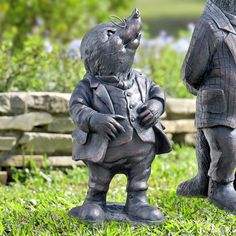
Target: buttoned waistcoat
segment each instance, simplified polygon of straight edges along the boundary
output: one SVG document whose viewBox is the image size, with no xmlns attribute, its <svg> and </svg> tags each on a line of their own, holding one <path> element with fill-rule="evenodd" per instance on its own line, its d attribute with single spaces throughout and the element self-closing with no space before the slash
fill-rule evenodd
<svg viewBox="0 0 236 236">
<path fill-rule="evenodd" d="M 160 87 L 156 85 L 150 80 L 136 71 L 132 71 L 135 75 L 134 83 L 131 88 L 124 90 L 110 86 L 112 85 L 107 86 L 95 77 L 87 74 L 79 83 L 73 92 L 70 101 L 70 114 L 77 127 L 73 133 L 73 147 L 72 154 L 74 160 L 87 160 L 95 162 L 102 162 L 108 146 L 118 146 L 130 142 L 132 139 L 134 130 L 136 131 L 140 139 L 144 142 L 155 142 L 156 150 L 157 154 L 169 152 L 171 148 L 169 141 L 163 131 L 162 125 L 158 122 L 153 128 L 146 129 L 141 126 L 139 122 L 137 110 L 140 105 L 151 99 L 156 99 L 165 104 L 164 94 Z M 119 121 L 125 128 L 126 132 L 120 135 L 117 139 L 110 143 L 102 136 L 96 133 L 91 133 L 88 125 L 90 116 L 92 115 L 94 111 L 99 113 L 124 116 L 126 118 Z"/>
</svg>

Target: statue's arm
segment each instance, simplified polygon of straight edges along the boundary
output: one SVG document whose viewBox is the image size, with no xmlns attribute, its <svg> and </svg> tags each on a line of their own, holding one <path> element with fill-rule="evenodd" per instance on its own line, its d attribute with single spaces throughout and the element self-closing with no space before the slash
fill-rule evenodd
<svg viewBox="0 0 236 236">
<path fill-rule="evenodd" d="M 156 84 L 152 81 L 149 78 L 148 80 L 148 100 L 152 100 L 156 103 L 159 110 L 159 114 L 162 115 L 164 113 L 165 109 L 165 97 L 164 92 L 160 87 L 160 86 Z"/>
<path fill-rule="evenodd" d="M 182 64 L 181 76 L 184 83 L 189 92 L 196 95 L 199 88 L 203 80 L 205 74 L 211 62 L 211 59 L 215 49 L 216 43 L 216 39 L 214 31 L 211 24 L 210 24 L 209 20 L 202 18 L 197 24 L 193 33 L 191 41 L 190 46 L 186 55 L 183 65 Z"/>
<path fill-rule="evenodd" d="M 146 78 L 146 87 L 147 95 L 145 103 L 144 103 L 139 107 L 138 111 L 141 125 L 147 129 L 153 127 L 159 120 L 160 116 L 164 113 L 165 101 L 164 94 L 161 88 L 150 80 Z"/>
<path fill-rule="evenodd" d="M 75 124 L 83 131 L 88 133 L 89 131 L 89 120 L 91 116 L 95 113 L 95 110 L 93 110 L 91 105 L 92 91 L 89 84 L 89 81 L 85 79 L 81 80 L 75 89 L 72 93 L 69 104 L 69 107 L 70 115 Z"/>
</svg>

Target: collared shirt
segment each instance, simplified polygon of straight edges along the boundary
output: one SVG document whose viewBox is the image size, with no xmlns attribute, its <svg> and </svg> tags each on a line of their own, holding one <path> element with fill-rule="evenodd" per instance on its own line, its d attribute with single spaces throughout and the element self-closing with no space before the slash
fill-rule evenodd
<svg viewBox="0 0 236 236">
<path fill-rule="evenodd" d="M 132 70 L 128 73 L 128 74 L 126 79 L 121 79 L 114 75 L 104 76 L 96 76 L 96 78 L 104 84 L 107 85 L 111 85 L 121 89 L 124 90 L 130 89 L 132 86 L 133 85 L 135 76 Z"/>
</svg>

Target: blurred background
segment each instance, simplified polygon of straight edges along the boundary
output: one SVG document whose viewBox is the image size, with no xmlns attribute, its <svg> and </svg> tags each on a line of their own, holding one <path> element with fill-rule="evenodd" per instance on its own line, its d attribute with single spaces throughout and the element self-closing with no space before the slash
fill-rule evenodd
<svg viewBox="0 0 236 236">
<path fill-rule="evenodd" d="M 71 92 L 79 80 L 83 78 L 85 72 L 80 57 L 79 48 L 82 36 L 87 31 L 96 24 L 108 21 L 110 15 L 114 14 L 126 18 L 135 6 L 140 10 L 144 25 L 142 42 L 135 59 L 134 67 L 140 69 L 165 89 L 168 96 L 177 97 L 189 97 L 180 79 L 180 68 L 189 43 L 194 26 L 204 7 L 204 0 L 198 0 L 87 0 L 0 0 L 0 91 L 48 91 Z"/>
<path fill-rule="evenodd" d="M 135 6 L 140 9 L 141 13 L 142 13 L 143 21 L 151 37 L 157 36 L 159 32 L 164 30 L 173 35 L 178 35 L 178 32 L 183 29 L 186 29 L 186 26 L 190 23 L 195 23 L 203 11 L 204 5 L 205 0 L 134 0 L 131 6 Z"/>
</svg>

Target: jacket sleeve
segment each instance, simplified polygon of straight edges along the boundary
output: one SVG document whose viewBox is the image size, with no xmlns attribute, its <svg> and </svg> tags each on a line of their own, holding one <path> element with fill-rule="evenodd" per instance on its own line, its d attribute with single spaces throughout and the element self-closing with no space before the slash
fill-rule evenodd
<svg viewBox="0 0 236 236">
<path fill-rule="evenodd" d="M 75 124 L 83 131 L 87 133 L 89 132 L 89 120 L 93 113 L 97 112 L 96 111 L 92 109 L 91 102 L 92 96 L 92 91 L 90 87 L 89 81 L 86 79 L 81 80 L 73 92 L 70 99 L 69 105 L 69 109 L 71 117 Z"/>
<path fill-rule="evenodd" d="M 155 84 L 152 80 L 148 78 L 147 81 L 148 100 L 155 99 L 153 100 L 157 100 L 157 102 L 159 102 L 162 106 L 161 116 L 164 113 L 165 109 L 165 96 L 163 91 L 160 87 L 159 85 Z"/>
<path fill-rule="evenodd" d="M 202 17 L 195 27 L 189 48 L 182 67 L 181 74 L 182 79 L 186 87 L 190 93 L 196 95 L 200 85 L 209 66 L 210 65 L 212 56 L 214 52 L 216 43 L 216 39 L 214 31 L 211 20 L 207 20 L 202 15 Z"/>
</svg>

